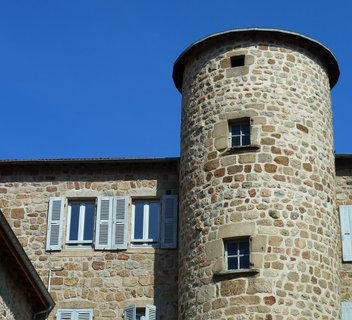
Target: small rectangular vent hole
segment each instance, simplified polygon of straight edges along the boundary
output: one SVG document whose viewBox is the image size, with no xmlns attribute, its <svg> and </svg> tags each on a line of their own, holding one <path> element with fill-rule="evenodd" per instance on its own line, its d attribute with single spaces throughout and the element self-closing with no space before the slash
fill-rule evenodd
<svg viewBox="0 0 352 320">
<path fill-rule="evenodd" d="M 234 67 L 244 66 L 245 64 L 245 56 L 243 55 L 239 55 L 237 56 L 233 56 L 229 59 L 231 59 L 231 65 L 232 69 Z"/>
</svg>

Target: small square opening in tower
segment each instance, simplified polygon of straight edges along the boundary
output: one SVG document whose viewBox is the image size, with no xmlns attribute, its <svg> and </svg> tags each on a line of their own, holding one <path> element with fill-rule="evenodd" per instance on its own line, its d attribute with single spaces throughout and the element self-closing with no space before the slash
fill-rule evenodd
<svg viewBox="0 0 352 320">
<path fill-rule="evenodd" d="M 231 64 L 232 69 L 233 67 L 237 67 L 244 66 L 245 64 L 245 55 L 239 55 L 237 56 L 233 56 L 230 58 Z"/>
</svg>

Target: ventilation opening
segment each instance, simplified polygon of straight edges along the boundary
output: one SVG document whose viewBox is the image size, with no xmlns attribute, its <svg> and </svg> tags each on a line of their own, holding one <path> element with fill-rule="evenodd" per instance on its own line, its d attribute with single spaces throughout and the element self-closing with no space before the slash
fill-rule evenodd
<svg viewBox="0 0 352 320">
<path fill-rule="evenodd" d="M 229 59 L 231 59 L 231 67 L 235 67 L 244 66 L 245 64 L 245 57 L 244 55 L 241 55 L 237 56 L 233 56 Z"/>
</svg>

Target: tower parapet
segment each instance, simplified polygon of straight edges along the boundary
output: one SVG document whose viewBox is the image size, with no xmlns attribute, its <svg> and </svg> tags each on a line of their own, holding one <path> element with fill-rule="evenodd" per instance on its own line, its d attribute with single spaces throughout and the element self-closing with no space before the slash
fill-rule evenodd
<svg viewBox="0 0 352 320">
<path fill-rule="evenodd" d="M 215 34 L 197 42 L 184 51 L 175 63 L 173 75 L 176 87 L 182 92 L 182 111 L 180 181 L 179 319 L 191 320 L 210 319 L 261 319 L 265 320 L 302 319 L 339 319 L 338 275 L 338 220 L 336 212 L 334 179 L 335 175 L 330 90 L 337 82 L 339 71 L 336 60 L 328 49 L 314 40 L 292 32 L 264 29 L 243 29 Z"/>
</svg>

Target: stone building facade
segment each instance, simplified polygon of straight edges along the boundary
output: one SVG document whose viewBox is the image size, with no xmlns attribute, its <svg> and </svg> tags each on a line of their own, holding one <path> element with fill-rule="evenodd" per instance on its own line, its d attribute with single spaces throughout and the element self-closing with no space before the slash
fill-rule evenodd
<svg viewBox="0 0 352 320">
<path fill-rule="evenodd" d="M 24 320 L 28 319 L 41 320 L 45 319 L 49 315 L 55 304 L 47 289 L 30 261 L 13 231 L 0 210 L 0 255 L 1 259 L 0 268 L 0 320 Z"/>
<path fill-rule="evenodd" d="M 74 159 L 0 162 L 0 206 L 39 273 L 47 283 L 56 303 L 55 313 L 59 320 L 66 311 L 73 320 L 76 312 L 86 312 L 88 319 L 150 319 L 211 320 L 352 319 L 351 303 L 352 247 L 343 217 L 348 217 L 352 203 L 352 155 L 334 155 L 330 90 L 337 82 L 339 71 L 336 60 L 328 49 L 312 39 L 285 30 L 245 29 L 216 34 L 195 43 L 184 51 L 174 65 L 174 82 L 182 96 L 181 159 Z M 86 223 L 91 220 L 93 238 L 85 239 Z M 178 212 L 178 246 L 174 238 L 176 212 Z M 105 202 L 113 217 L 103 220 Z M 94 216 L 89 218 L 89 205 L 93 204 Z M 105 237 L 100 235 L 105 226 L 108 230 Z"/>
<path fill-rule="evenodd" d="M 132 244 L 129 236 L 126 250 L 95 249 L 94 243 L 84 247 L 76 247 L 68 245 L 66 235 L 62 235 L 59 249 L 47 250 L 47 227 L 49 204 L 50 199 L 64 198 L 63 233 L 68 233 L 68 208 L 70 201 L 85 200 L 97 201 L 98 197 L 126 196 L 128 204 L 128 221 L 132 222 L 132 205 L 134 201 L 160 201 L 165 195 L 171 197 L 178 194 L 178 184 L 177 159 L 141 159 L 137 160 L 111 159 L 109 160 L 82 160 L 4 162 L 0 163 L 0 205 L 12 228 L 44 282 L 49 285 L 48 275 L 50 271 L 50 293 L 55 301 L 56 306 L 49 319 L 54 319 L 60 310 L 79 310 L 91 312 L 95 319 L 122 319 L 125 308 L 134 304 L 139 310 L 150 304 L 157 307 L 161 319 L 177 319 L 177 250 L 173 248 L 159 248 L 158 243 L 148 246 Z M 128 223 L 128 234 L 131 234 L 131 223 Z"/>
</svg>

